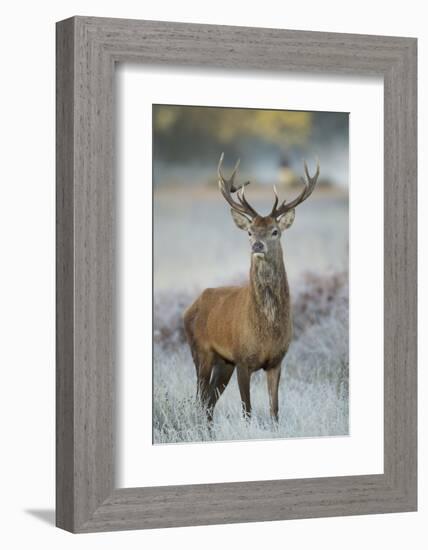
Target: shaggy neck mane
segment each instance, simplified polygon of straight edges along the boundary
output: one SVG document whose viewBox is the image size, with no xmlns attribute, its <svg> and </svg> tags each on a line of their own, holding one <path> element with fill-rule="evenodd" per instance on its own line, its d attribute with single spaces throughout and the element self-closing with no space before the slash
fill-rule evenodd
<svg viewBox="0 0 428 550">
<path fill-rule="evenodd" d="M 252 257 L 250 273 L 250 287 L 253 302 L 257 311 L 261 313 L 263 317 L 263 322 L 272 325 L 280 322 L 286 313 L 289 301 L 289 288 L 283 260 L 282 250 L 281 247 L 273 258 L 265 259 L 260 259 Z"/>
</svg>

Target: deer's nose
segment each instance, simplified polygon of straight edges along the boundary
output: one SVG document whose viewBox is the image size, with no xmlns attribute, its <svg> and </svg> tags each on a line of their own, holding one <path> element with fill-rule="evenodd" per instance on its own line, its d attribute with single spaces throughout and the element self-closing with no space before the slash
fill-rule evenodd
<svg viewBox="0 0 428 550">
<path fill-rule="evenodd" d="M 257 241 L 253 243 L 252 248 L 252 252 L 255 253 L 260 253 L 264 252 L 264 245 L 261 241 Z"/>
</svg>

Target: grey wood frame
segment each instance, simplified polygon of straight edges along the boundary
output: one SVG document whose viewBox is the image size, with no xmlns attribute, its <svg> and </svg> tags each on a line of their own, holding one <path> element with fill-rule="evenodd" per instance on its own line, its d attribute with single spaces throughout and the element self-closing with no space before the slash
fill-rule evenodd
<svg viewBox="0 0 428 550">
<path fill-rule="evenodd" d="M 410 38 L 343 34 L 82 17 L 75 17 L 57 23 L 57 375 L 56 525 L 72 532 L 83 532 L 258 521 L 374 513 L 414 511 L 417 506 L 416 266 L 416 167 L 417 161 L 416 110 L 416 39 Z M 115 327 L 115 258 L 114 105 L 114 70 L 116 62 L 128 62 L 258 71 L 290 71 L 383 76 L 384 82 L 384 248 L 385 252 L 384 371 L 384 473 L 377 475 L 120 489 L 114 487 L 115 431 L 114 409 Z"/>
</svg>

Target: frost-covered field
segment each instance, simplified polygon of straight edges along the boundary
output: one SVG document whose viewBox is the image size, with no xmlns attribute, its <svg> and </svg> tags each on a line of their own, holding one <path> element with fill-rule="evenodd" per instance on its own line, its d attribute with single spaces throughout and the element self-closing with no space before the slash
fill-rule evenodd
<svg viewBox="0 0 428 550">
<path fill-rule="evenodd" d="M 190 202 L 166 195 L 155 199 L 155 250 L 154 283 L 155 287 L 153 381 L 153 431 L 155 443 L 168 443 L 217 440 L 233 440 L 344 435 L 348 433 L 348 315 L 349 311 L 347 261 L 348 222 L 347 202 L 340 198 L 318 199 L 301 206 L 296 216 L 295 226 L 287 232 L 283 239 L 286 269 L 289 274 L 294 316 L 294 338 L 283 364 L 279 395 L 280 401 L 280 417 L 277 425 L 270 421 L 265 373 L 260 371 L 253 375 L 251 385 L 253 413 L 249 422 L 242 418 L 239 393 L 235 373 L 215 409 L 214 424 L 210 430 L 196 397 L 196 373 L 184 335 L 181 317 L 183 311 L 204 287 L 244 281 L 249 267 L 249 253 L 245 235 L 233 227 L 228 210 L 220 201 L 193 198 Z"/>
</svg>

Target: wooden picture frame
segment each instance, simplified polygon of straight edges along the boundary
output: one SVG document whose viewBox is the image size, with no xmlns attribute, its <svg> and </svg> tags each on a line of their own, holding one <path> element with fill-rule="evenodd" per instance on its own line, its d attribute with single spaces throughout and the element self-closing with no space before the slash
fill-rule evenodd
<svg viewBox="0 0 428 550">
<path fill-rule="evenodd" d="M 416 38 L 389 37 L 83 17 L 75 17 L 57 23 L 57 401 L 56 492 L 57 526 L 73 532 L 84 532 L 259 521 L 375 513 L 414 511 L 417 506 L 417 442 L 416 303 L 417 231 L 416 178 L 417 143 L 416 114 Z M 115 211 L 114 152 L 114 71 L 116 62 L 236 69 L 277 72 L 290 71 L 382 76 L 384 80 L 384 336 L 384 474 L 323 478 L 117 489 L 114 485 L 115 451 Z"/>
</svg>

